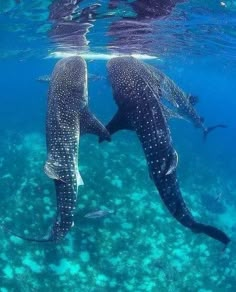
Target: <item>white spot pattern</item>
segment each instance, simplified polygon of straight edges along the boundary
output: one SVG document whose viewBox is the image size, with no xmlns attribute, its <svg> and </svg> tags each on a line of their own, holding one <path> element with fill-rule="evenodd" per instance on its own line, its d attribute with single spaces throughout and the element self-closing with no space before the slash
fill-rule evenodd
<svg viewBox="0 0 236 292">
<path fill-rule="evenodd" d="M 172 144 L 170 133 L 165 116 L 160 105 L 159 90 L 157 83 L 153 86 L 153 79 L 147 67 L 141 62 L 131 57 L 119 57 L 110 60 L 108 64 L 109 75 L 112 85 L 114 97 L 116 102 L 125 115 L 128 122 L 136 132 L 143 147 L 151 176 L 157 187 L 163 201 L 173 216 L 185 226 L 190 227 L 194 224 L 194 220 L 187 207 L 182 197 L 177 180 L 175 169 L 171 170 L 171 174 L 165 175 L 173 165 L 175 157 L 175 151 Z"/>
</svg>

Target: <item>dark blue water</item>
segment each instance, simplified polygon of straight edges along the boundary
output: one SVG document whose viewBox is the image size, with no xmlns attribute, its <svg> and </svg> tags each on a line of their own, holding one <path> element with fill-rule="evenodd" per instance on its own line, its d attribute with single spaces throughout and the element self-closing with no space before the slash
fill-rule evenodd
<svg viewBox="0 0 236 292">
<path fill-rule="evenodd" d="M 163 25 L 160 31 L 155 25 L 151 35 L 155 40 L 150 51 L 142 51 L 161 58 L 144 61 L 160 69 L 175 81 L 183 90 L 199 97 L 198 112 L 209 126 L 219 123 L 228 124 L 227 129 L 219 129 L 209 134 L 207 141 L 203 142 L 201 131 L 188 122 L 174 119 L 170 121 L 171 135 L 179 156 L 178 175 L 181 189 L 186 202 L 197 219 L 208 224 L 213 224 L 223 229 L 233 240 L 224 252 L 222 245 L 202 235 L 194 234 L 179 225 L 166 210 L 149 176 L 145 159 L 137 137 L 130 131 L 120 132 L 114 135 L 111 143 L 98 144 L 97 137 L 83 136 L 80 143 L 79 166 L 85 185 L 79 188 L 75 227 L 62 242 L 55 244 L 41 244 L 25 242 L 1 230 L 0 269 L 0 291 L 136 291 L 236 291 L 236 269 L 235 252 L 236 224 L 235 220 L 236 204 L 236 161 L 235 150 L 236 138 L 235 29 L 235 3 L 227 0 L 228 10 L 221 11 L 221 6 L 211 2 L 191 1 L 177 7 L 164 19 L 156 18 Z M 18 6 L 10 1 L 9 8 L 1 11 L 1 25 L 0 92 L 0 171 L 1 223 L 23 235 L 43 236 L 51 225 L 56 211 L 56 201 L 53 183 L 42 171 L 46 158 L 45 130 L 48 84 L 37 81 L 39 76 L 51 73 L 58 59 L 46 58 L 49 52 L 57 51 L 45 32 L 35 33 L 34 28 L 48 24 L 45 12 L 48 5 L 38 10 L 25 1 Z M 88 70 L 94 77 L 89 79 L 89 103 L 91 109 L 105 125 L 115 113 L 116 106 L 113 100 L 111 86 L 107 78 L 106 61 L 92 59 L 87 59 Z M 107 47 L 107 38 L 101 39 L 100 34 L 113 19 L 102 18 L 97 27 L 97 33 L 90 34 L 90 51 L 111 54 Z M 84 214 L 102 208 L 112 209 L 115 213 L 99 219 L 85 219 Z M 173 19 L 180 20 L 179 16 L 183 17 L 182 29 L 171 25 L 171 37 L 168 33 L 168 22 L 173 23 Z M 10 20 L 21 20 L 17 29 Z M 27 26 L 27 15 L 23 11 L 32 13 Z"/>
</svg>

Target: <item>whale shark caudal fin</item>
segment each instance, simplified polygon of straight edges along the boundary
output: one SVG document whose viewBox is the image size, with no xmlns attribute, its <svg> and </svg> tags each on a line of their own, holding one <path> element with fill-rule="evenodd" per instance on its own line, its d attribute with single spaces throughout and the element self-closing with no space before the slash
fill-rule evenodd
<svg viewBox="0 0 236 292">
<path fill-rule="evenodd" d="M 203 132 L 203 140 L 205 141 L 209 133 L 216 129 L 217 128 L 227 128 L 228 126 L 224 124 L 219 124 L 206 128 Z"/>
<path fill-rule="evenodd" d="M 212 226 L 199 223 L 197 223 L 192 226 L 191 230 L 196 233 L 203 233 L 221 242 L 226 245 L 230 242 L 230 238 L 222 231 L 217 228 Z"/>
<path fill-rule="evenodd" d="M 1 228 L 9 234 L 27 241 L 34 242 L 57 242 L 66 236 L 70 228 L 74 226 L 73 216 L 68 216 L 60 217 L 60 219 L 57 215 L 56 221 L 53 224 L 52 228 L 50 229 L 50 233 L 45 236 L 39 238 L 27 237 L 27 236 L 16 233 L 8 228 L 4 225 Z"/>
<path fill-rule="evenodd" d="M 81 127 L 80 132 L 81 135 L 88 134 L 93 134 L 99 137 L 99 140 L 105 140 L 110 142 L 111 141 L 110 134 L 104 125 L 89 111 L 87 107 L 83 109 L 80 114 L 80 123 Z"/>
<path fill-rule="evenodd" d="M 26 236 L 20 235 L 12 231 L 3 225 L 2 228 L 2 229 L 10 235 L 14 236 L 23 240 L 33 242 L 52 242 L 55 240 L 48 238 L 44 238 L 40 239 L 36 238 L 29 238 Z"/>
</svg>

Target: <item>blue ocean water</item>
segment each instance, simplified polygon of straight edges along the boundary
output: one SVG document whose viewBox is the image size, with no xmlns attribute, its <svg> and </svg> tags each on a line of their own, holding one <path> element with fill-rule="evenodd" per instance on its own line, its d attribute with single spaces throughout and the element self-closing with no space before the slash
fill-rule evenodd
<svg viewBox="0 0 236 292">
<path fill-rule="evenodd" d="M 57 61 L 66 53 L 82 52 L 85 56 L 90 76 L 88 89 L 90 108 L 105 125 L 116 112 L 106 68 L 107 58 L 116 53 L 136 53 L 156 57 L 144 61 L 160 69 L 175 81 L 183 90 L 199 96 L 198 112 L 209 126 L 219 123 L 228 125 L 227 129 L 219 129 L 209 134 L 207 141 L 203 142 L 201 131 L 188 122 L 174 119 L 170 121 L 171 135 L 179 157 L 177 172 L 181 189 L 185 200 L 196 218 L 202 222 L 215 225 L 222 229 L 231 237 L 232 241 L 224 252 L 222 245 L 203 235 L 195 234 L 186 229 L 173 219 L 164 206 L 153 183 L 150 179 L 142 149 L 135 134 L 129 131 L 120 132 L 113 136 L 112 142 L 99 144 L 96 137 L 87 135 L 80 140 L 79 168 L 85 184 L 79 188 L 75 225 L 65 239 L 58 243 L 30 243 L 9 235 L 2 227 L 0 246 L 0 291 L 138 291 L 236 291 L 236 267 L 235 252 L 236 224 L 235 220 L 236 204 L 236 158 L 235 153 L 236 131 L 236 111 L 235 91 L 236 63 L 235 50 L 236 1 L 173 1 L 176 5 L 172 6 L 165 15 L 147 18 L 130 19 L 149 28 L 145 31 L 132 33 L 134 28 L 128 33 L 124 34 L 127 27 L 120 23 L 124 15 L 130 15 L 131 7 L 123 0 L 115 10 L 109 10 L 106 1 L 97 1 L 101 5 L 89 33 L 83 35 L 89 42 L 71 43 L 72 28 L 55 38 L 55 26 L 62 19 L 49 16 L 54 3 L 59 3 L 54 13 L 61 7 L 67 12 L 63 5 L 80 1 L 21 1 L 0 2 L 0 66 L 1 70 L 0 79 L 0 166 L 1 226 L 7 226 L 19 234 L 38 237 L 43 236 L 51 225 L 56 211 L 56 198 L 53 183 L 44 173 L 43 168 L 46 158 L 45 125 L 48 85 L 37 80 L 41 76 L 51 73 Z M 91 25 L 90 21 L 82 19 L 81 12 L 83 8 L 95 3 L 94 1 L 81 1 L 76 16 L 80 27 L 86 28 Z M 103 218 L 85 219 L 84 214 L 100 209 L 108 209 L 115 212 Z M 80 33 L 77 27 L 72 40 Z M 113 28 L 121 24 L 119 33 Z M 74 25 L 73 18 L 68 24 Z"/>
</svg>

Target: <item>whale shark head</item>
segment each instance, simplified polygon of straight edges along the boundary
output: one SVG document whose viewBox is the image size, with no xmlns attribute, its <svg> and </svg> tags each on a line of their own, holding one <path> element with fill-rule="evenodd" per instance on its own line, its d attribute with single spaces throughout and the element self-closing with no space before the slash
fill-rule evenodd
<svg viewBox="0 0 236 292">
<path fill-rule="evenodd" d="M 107 68 L 109 76 L 109 79 L 111 83 L 113 91 L 113 95 L 116 102 L 118 106 L 121 106 L 128 101 L 130 102 L 131 95 L 138 95 L 144 89 L 139 87 L 141 82 L 139 81 L 144 81 L 142 75 L 142 71 L 144 70 L 143 63 L 133 57 L 129 56 L 127 57 L 116 57 L 110 60 L 107 64 Z"/>
<path fill-rule="evenodd" d="M 64 103 L 65 107 L 70 107 L 77 111 L 79 111 L 85 107 L 88 103 L 87 77 L 87 69 L 86 62 L 81 57 L 77 56 L 73 56 L 60 60 L 56 65 L 52 75 L 51 84 L 54 84 L 49 88 L 50 92 Z"/>
<path fill-rule="evenodd" d="M 133 108 L 140 104 L 144 102 L 146 97 L 149 100 L 154 100 L 160 101 L 160 87 L 148 65 L 141 61 L 131 56 L 125 57 L 117 57 L 110 60 L 107 64 L 107 68 L 109 77 L 112 87 L 113 92 L 113 96 L 118 106 L 124 106 Z M 149 96 L 147 96 L 147 92 L 150 92 Z"/>
</svg>

